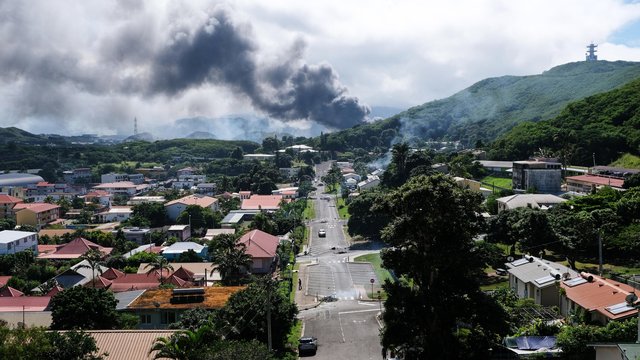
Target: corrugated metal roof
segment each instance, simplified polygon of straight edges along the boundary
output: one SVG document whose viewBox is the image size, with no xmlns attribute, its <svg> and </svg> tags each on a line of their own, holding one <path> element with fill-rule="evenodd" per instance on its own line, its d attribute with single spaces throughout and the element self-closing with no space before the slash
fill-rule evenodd
<svg viewBox="0 0 640 360">
<path fill-rule="evenodd" d="M 573 278 L 579 277 L 579 273 L 561 264 L 548 261 L 535 257 L 528 257 L 523 264 L 522 259 L 520 259 L 513 263 L 507 265 L 514 264 L 509 267 L 508 272 L 525 283 L 531 283 L 551 275 L 551 272 L 558 274 L 564 278 Z M 553 280 L 542 284 L 538 282 L 535 284 L 539 287 L 545 287 L 554 284 Z M 563 276 L 568 273 L 568 277 Z M 531 262 L 527 261 L 532 258 Z"/>
<path fill-rule="evenodd" d="M 563 283 L 561 285 L 565 290 L 567 298 L 579 305 L 581 307 L 590 311 L 596 311 L 611 319 L 619 319 L 637 314 L 637 310 L 633 308 L 625 308 L 622 312 L 611 311 L 611 306 L 620 305 L 626 301 L 626 296 L 635 291 L 631 286 L 607 279 L 588 273 L 582 273 L 583 278 L 590 278 L 592 281 L 570 287 Z"/>
<path fill-rule="evenodd" d="M 144 360 L 153 359 L 156 352 L 149 354 L 149 351 L 156 340 L 161 337 L 169 337 L 177 330 L 103 330 L 99 331 L 85 331 L 95 339 L 96 345 L 99 349 L 99 353 L 109 353 L 108 359 L 113 360 Z"/>
<path fill-rule="evenodd" d="M 117 301 L 116 310 L 123 310 L 127 308 L 134 300 L 142 294 L 146 290 L 137 290 L 114 293 L 114 295 Z"/>
</svg>

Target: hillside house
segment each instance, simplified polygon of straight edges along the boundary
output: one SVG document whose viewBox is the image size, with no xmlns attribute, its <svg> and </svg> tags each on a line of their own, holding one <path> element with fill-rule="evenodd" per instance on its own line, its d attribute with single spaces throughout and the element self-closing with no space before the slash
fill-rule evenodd
<svg viewBox="0 0 640 360">
<path fill-rule="evenodd" d="M 209 208 L 213 211 L 219 211 L 219 204 L 218 199 L 211 197 L 207 196 L 195 195 L 190 195 L 179 199 L 174 200 L 169 202 L 164 205 L 167 212 L 167 216 L 171 221 L 175 221 L 182 212 L 186 210 L 187 206 L 194 205 L 199 206 L 203 208 Z"/>
<path fill-rule="evenodd" d="M 268 273 L 274 270 L 277 263 L 277 248 L 279 244 L 279 238 L 269 234 L 260 230 L 254 230 L 247 233 L 240 238 L 238 242 L 245 245 L 245 252 L 252 257 L 252 263 L 251 272 L 260 274 L 264 273 Z"/>
<path fill-rule="evenodd" d="M 30 225 L 36 227 L 38 230 L 50 223 L 59 219 L 60 215 L 60 206 L 54 204 L 44 203 L 19 203 L 15 205 L 13 209 L 16 214 L 16 225 Z"/>
<path fill-rule="evenodd" d="M 13 209 L 15 205 L 19 203 L 23 203 L 23 200 L 19 198 L 4 194 L 0 194 L 0 219 L 10 218 L 15 220 L 15 213 Z"/>
</svg>

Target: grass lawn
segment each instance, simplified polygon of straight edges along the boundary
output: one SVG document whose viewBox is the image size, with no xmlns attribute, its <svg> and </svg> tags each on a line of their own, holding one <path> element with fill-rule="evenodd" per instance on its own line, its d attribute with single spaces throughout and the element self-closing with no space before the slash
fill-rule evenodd
<svg viewBox="0 0 640 360">
<path fill-rule="evenodd" d="M 345 201 L 342 197 L 338 197 L 337 202 L 337 207 L 340 218 L 347 219 L 351 216 L 349 214 L 348 211 L 348 206 Z"/>
<path fill-rule="evenodd" d="M 492 176 L 488 176 L 480 180 L 483 182 L 487 184 L 493 184 L 497 187 L 498 187 L 506 189 L 511 189 L 512 187 L 512 179 L 510 178 L 504 178 Z"/>
<path fill-rule="evenodd" d="M 356 257 L 353 261 L 360 262 L 369 262 L 372 264 L 377 277 L 380 284 L 385 283 L 383 282 L 387 279 L 393 280 L 392 279 L 391 275 L 387 269 L 382 268 L 380 255 L 380 253 L 368 254 Z"/>
<path fill-rule="evenodd" d="M 311 220 L 315 218 L 315 204 L 314 200 L 312 200 L 308 199 L 307 202 L 306 207 L 303 213 L 304 219 L 307 220 Z"/>
<path fill-rule="evenodd" d="M 495 290 L 499 288 L 504 288 L 508 287 L 508 279 L 504 278 L 506 279 L 503 281 L 487 285 L 483 285 L 479 287 L 482 291 L 486 291 Z"/>
<path fill-rule="evenodd" d="M 297 262 L 292 269 L 297 271 L 292 272 L 292 279 L 293 289 L 290 293 L 290 298 L 291 302 L 295 302 L 295 294 L 298 288 L 298 280 L 299 274 L 297 270 L 300 270 L 299 269 L 299 265 Z"/>
<path fill-rule="evenodd" d="M 302 335 L 302 321 L 297 319 L 296 318 L 296 322 L 294 326 L 292 327 L 287 339 L 287 342 L 292 350 L 293 351 L 297 350 L 299 343 L 299 339 Z"/>
</svg>

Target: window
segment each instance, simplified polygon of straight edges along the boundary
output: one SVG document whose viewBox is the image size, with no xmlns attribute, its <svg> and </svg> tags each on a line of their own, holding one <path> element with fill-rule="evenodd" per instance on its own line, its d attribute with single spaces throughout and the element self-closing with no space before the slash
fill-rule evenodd
<svg viewBox="0 0 640 360">
<path fill-rule="evenodd" d="M 140 316 L 140 320 L 141 324 L 150 324 L 151 322 L 151 315 L 149 314 L 141 314 Z"/>
<path fill-rule="evenodd" d="M 176 322 L 176 316 L 175 312 L 162 312 L 161 315 L 161 324 L 170 324 Z"/>
<path fill-rule="evenodd" d="M 12 243 L 10 242 L 8 243 L 7 244 L 7 249 L 10 250 L 12 249 Z"/>
</svg>

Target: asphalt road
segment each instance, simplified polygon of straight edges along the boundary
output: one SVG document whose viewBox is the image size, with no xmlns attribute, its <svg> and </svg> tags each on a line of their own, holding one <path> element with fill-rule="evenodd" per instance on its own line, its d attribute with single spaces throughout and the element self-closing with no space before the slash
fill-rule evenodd
<svg viewBox="0 0 640 360">
<path fill-rule="evenodd" d="M 348 258 L 358 255 L 349 251 L 342 228 L 345 223 L 339 218 L 335 203 L 335 195 L 323 194 L 324 187 L 315 185 L 318 189 L 315 196 L 315 204 L 316 218 L 310 222 L 311 240 L 307 255 L 298 257 L 298 261 L 307 261 L 315 264 L 307 267 L 306 294 L 320 298 L 333 294 L 338 301 L 324 302 L 315 308 L 301 311 L 299 316 L 304 322 L 304 336 L 313 336 L 318 338 L 318 352 L 314 358 L 321 359 L 381 359 L 381 347 L 379 343 L 379 324 L 375 316 L 379 313 L 380 303 L 359 301 L 364 288 L 375 275 L 370 264 L 357 264 L 348 262 Z M 316 167 L 317 179 L 321 178 L 330 169 L 330 163 L 323 163 Z M 324 229 L 327 237 L 318 237 L 319 229 Z"/>
</svg>

